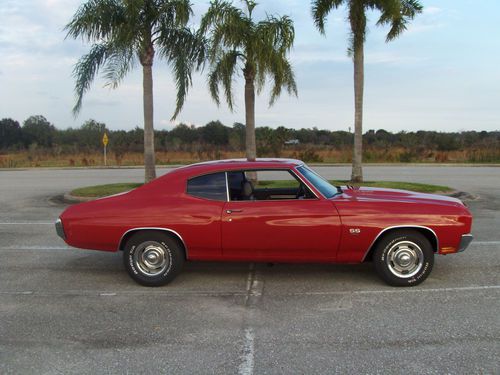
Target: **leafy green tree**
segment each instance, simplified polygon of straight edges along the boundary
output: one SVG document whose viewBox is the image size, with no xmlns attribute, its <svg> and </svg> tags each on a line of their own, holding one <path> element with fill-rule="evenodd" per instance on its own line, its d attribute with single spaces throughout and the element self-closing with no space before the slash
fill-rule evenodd
<svg viewBox="0 0 500 375">
<path fill-rule="evenodd" d="M 156 177 L 155 165 L 153 118 L 153 84 L 152 69 L 155 56 L 165 59 L 172 66 L 177 88 L 177 101 L 173 119 L 177 116 L 183 106 L 191 81 L 192 70 L 200 66 L 204 60 L 204 45 L 186 25 L 192 12 L 189 0 L 88 0 L 78 10 L 66 27 L 69 37 L 78 38 L 94 43 L 87 54 L 82 57 L 76 65 L 74 70 L 77 100 L 74 110 L 75 115 L 82 107 L 82 99 L 99 70 L 104 67 L 104 76 L 111 87 L 116 88 L 122 80 L 138 61 L 142 67 L 143 73 L 144 142 L 145 179 L 146 183 Z"/>
<path fill-rule="evenodd" d="M 256 132 L 257 147 L 261 154 L 272 157 L 280 157 L 283 147 L 285 139 L 283 132 L 284 127 L 278 127 L 276 130 L 266 126 L 258 128 Z"/>
<path fill-rule="evenodd" d="M 97 150 L 102 148 L 102 140 L 103 136 L 106 131 L 106 125 L 95 120 L 90 119 L 83 123 L 79 130 L 80 136 L 79 143 L 85 145 L 89 149 Z"/>
<path fill-rule="evenodd" d="M 362 131 L 364 76 L 364 46 L 367 28 L 366 26 L 367 20 L 366 12 L 376 10 L 381 13 L 376 25 L 389 25 L 390 29 L 386 37 L 387 42 L 395 39 L 405 30 L 407 25 L 423 8 L 418 0 L 313 0 L 312 5 L 312 12 L 315 24 L 321 33 L 325 34 L 325 24 L 326 18 L 330 11 L 345 5 L 347 9 L 350 26 L 350 38 L 348 52 L 352 56 L 354 65 L 355 118 L 355 132 L 351 181 L 360 183 L 363 179 L 362 168 Z"/>
<path fill-rule="evenodd" d="M 202 136 L 204 141 L 210 144 L 221 146 L 227 145 L 229 140 L 229 132 L 230 128 L 226 127 L 219 121 L 211 121 L 202 128 L 201 127 L 202 132 Z"/>
<path fill-rule="evenodd" d="M 229 139 L 229 143 L 232 149 L 240 151 L 245 149 L 245 134 L 246 130 L 245 125 L 237 122 L 235 122 L 232 127 L 230 132 Z"/>
<path fill-rule="evenodd" d="M 10 118 L 5 118 L 0 121 L 0 149 L 6 149 L 16 145 L 22 143 L 22 133 L 21 128 L 19 122 L 16 121 Z"/>
<path fill-rule="evenodd" d="M 88 120 L 82 124 L 81 129 L 82 130 L 102 135 L 106 130 L 106 125 L 97 121 L 93 119 Z"/>
<path fill-rule="evenodd" d="M 56 129 L 44 116 L 38 115 L 36 116 L 32 116 L 25 120 L 23 124 L 22 131 L 25 145 L 28 146 L 35 143 L 39 146 L 46 147 L 52 147 L 54 138 L 56 131 Z"/>
<path fill-rule="evenodd" d="M 171 137 L 179 139 L 183 144 L 190 144 L 197 141 L 198 139 L 198 134 L 194 126 L 189 126 L 185 124 L 181 123 L 174 127 L 169 133 Z"/>
<path fill-rule="evenodd" d="M 237 8 L 227 1 L 216 0 L 211 2 L 209 9 L 202 19 L 200 29 L 201 33 L 209 33 L 209 46 L 208 59 L 211 67 L 208 80 L 211 96 L 218 105 L 220 104 L 219 87 L 222 86 L 228 106 L 233 111 L 234 105 L 232 83 L 234 77 L 241 69 L 245 82 L 246 154 L 247 160 L 255 160 L 256 156 L 255 125 L 255 88 L 260 94 L 268 77 L 272 79 L 273 83 L 269 105 L 272 105 L 279 96 L 284 87 L 289 94 L 297 95 L 297 88 L 292 68 L 287 56 L 293 45 L 295 33 L 292 20 L 288 16 L 276 17 L 268 15 L 264 20 L 257 22 L 252 17 L 256 3 L 251 0 L 244 0 L 244 9 Z"/>
</svg>

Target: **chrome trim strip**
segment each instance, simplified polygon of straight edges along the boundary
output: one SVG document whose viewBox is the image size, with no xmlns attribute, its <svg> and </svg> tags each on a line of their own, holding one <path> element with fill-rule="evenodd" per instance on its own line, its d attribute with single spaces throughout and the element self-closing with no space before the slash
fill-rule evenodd
<svg viewBox="0 0 500 375">
<path fill-rule="evenodd" d="M 364 262 L 366 258 L 366 257 L 374 244 L 383 233 L 387 231 L 392 229 L 403 228 L 417 228 L 429 230 L 434 236 L 436 240 L 436 247 L 435 254 L 439 253 L 439 241 L 438 237 L 435 232 L 435 231 L 430 228 L 425 226 L 413 225 L 399 225 L 397 226 L 391 226 L 381 230 L 372 242 L 366 251 L 362 259 L 362 262 Z"/>
<path fill-rule="evenodd" d="M 226 202 L 229 202 L 230 200 L 229 188 L 228 179 L 228 173 L 227 171 L 223 173 L 225 173 L 226 192 Z"/>
<path fill-rule="evenodd" d="M 122 235 L 120 239 L 118 249 L 116 250 L 120 251 L 122 246 L 122 242 L 124 238 L 129 232 L 143 230 L 157 230 L 169 232 L 175 234 L 181 241 L 184 247 L 186 255 L 186 259 L 188 259 L 188 247 L 187 247 L 185 242 L 181 235 L 177 232 L 171 229 L 158 227 L 135 227 L 137 228 L 132 228 L 128 230 Z"/>
<path fill-rule="evenodd" d="M 458 251 L 456 252 L 461 252 L 465 251 L 472 241 L 473 239 L 473 235 L 471 234 L 465 234 L 461 236 L 461 239 Z"/>
</svg>

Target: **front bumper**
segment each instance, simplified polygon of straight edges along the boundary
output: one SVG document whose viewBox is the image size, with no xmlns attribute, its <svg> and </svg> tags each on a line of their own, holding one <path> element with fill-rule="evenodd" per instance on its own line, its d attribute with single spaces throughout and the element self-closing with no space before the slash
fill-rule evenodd
<svg viewBox="0 0 500 375">
<path fill-rule="evenodd" d="M 458 251 L 456 252 L 463 252 L 470 244 L 473 239 L 473 236 L 470 234 L 464 234 L 461 239 Z"/>
<path fill-rule="evenodd" d="M 62 221 L 59 217 L 55 223 L 56 232 L 58 236 L 65 240 L 66 238 Z"/>
</svg>

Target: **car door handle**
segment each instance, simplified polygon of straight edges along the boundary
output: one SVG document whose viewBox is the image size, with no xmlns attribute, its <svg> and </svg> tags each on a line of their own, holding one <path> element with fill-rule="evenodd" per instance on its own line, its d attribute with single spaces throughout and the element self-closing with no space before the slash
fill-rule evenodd
<svg viewBox="0 0 500 375">
<path fill-rule="evenodd" d="M 229 209 L 225 211 L 227 212 L 225 213 L 230 214 L 234 212 L 243 212 L 243 210 L 241 209 Z"/>
</svg>

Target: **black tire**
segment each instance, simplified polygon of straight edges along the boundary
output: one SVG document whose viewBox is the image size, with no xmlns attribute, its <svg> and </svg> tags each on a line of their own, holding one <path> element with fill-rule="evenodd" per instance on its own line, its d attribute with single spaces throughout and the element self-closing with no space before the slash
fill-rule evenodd
<svg viewBox="0 0 500 375">
<path fill-rule="evenodd" d="M 138 283 L 145 286 L 161 286 L 166 284 L 173 280 L 181 271 L 185 260 L 184 250 L 177 240 L 164 233 L 152 231 L 142 231 L 135 234 L 128 240 L 125 246 L 123 256 L 125 268 L 130 276 Z"/>
<path fill-rule="evenodd" d="M 415 286 L 423 282 L 429 275 L 432 270 L 434 262 L 434 253 L 431 245 L 429 241 L 425 236 L 418 232 L 413 230 L 398 230 L 387 233 L 377 244 L 373 256 L 373 260 L 375 268 L 379 276 L 388 284 L 394 286 Z"/>
</svg>

